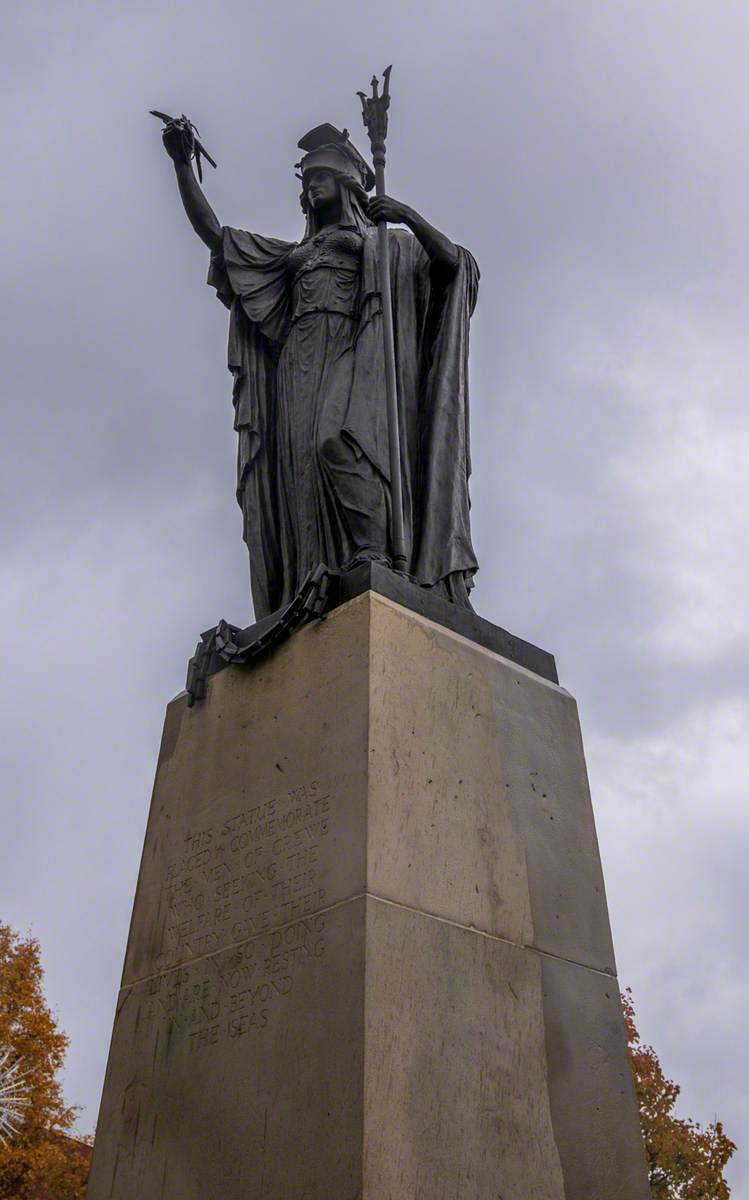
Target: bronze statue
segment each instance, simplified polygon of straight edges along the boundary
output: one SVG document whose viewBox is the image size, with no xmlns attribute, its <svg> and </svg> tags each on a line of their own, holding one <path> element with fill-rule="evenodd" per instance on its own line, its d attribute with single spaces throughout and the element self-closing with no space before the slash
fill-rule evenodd
<svg viewBox="0 0 749 1200">
<path fill-rule="evenodd" d="M 411 207 L 384 194 L 369 198 L 376 176 L 345 131 L 326 124 L 313 129 L 297 143 L 304 154 L 298 166 L 306 228 L 300 242 L 290 243 L 220 225 L 193 171 L 194 128 L 185 117 L 166 121 L 162 141 L 175 166 L 180 194 L 190 223 L 212 253 L 208 280 L 230 312 L 228 365 L 234 377 L 235 426 L 239 437 L 237 497 L 243 513 L 256 619 L 288 605 L 309 572 L 321 564 L 339 569 L 368 559 L 397 564 L 415 581 L 462 606 L 469 606 L 468 595 L 477 565 L 470 538 L 468 483 L 470 471 L 467 374 L 469 320 L 476 301 L 479 273 L 473 257 L 433 227 Z M 393 545 L 393 497 L 383 325 L 377 226 L 387 221 L 407 228 L 387 231 L 398 419 L 404 546 Z"/>
</svg>

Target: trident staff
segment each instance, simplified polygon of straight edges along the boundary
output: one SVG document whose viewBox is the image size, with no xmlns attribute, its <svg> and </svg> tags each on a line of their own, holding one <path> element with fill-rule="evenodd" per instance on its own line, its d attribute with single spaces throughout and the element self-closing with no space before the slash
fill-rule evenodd
<svg viewBox="0 0 749 1200">
<path fill-rule="evenodd" d="M 403 508 L 400 444 L 399 410 L 395 359 L 387 220 L 381 219 L 378 223 L 378 250 L 383 320 L 387 422 L 388 430 L 392 517 L 392 557 L 395 570 L 405 571 L 407 562 Z M 375 174 L 375 193 L 377 197 L 386 195 L 385 183 L 386 141 L 388 122 L 387 113 L 390 101 L 389 80 L 392 67 L 388 66 L 383 73 L 383 93 L 378 95 L 378 79 L 374 75 L 371 82 L 372 96 L 368 97 L 362 92 L 357 93 L 361 97 L 363 121 L 369 136 Z"/>
</svg>

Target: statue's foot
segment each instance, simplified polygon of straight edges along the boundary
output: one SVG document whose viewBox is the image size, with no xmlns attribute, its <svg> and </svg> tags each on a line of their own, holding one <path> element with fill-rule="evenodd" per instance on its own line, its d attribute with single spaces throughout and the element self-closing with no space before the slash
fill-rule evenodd
<svg viewBox="0 0 749 1200">
<path fill-rule="evenodd" d="M 360 547 L 355 553 L 343 569 L 348 570 L 362 563 L 369 562 L 378 562 L 392 569 L 392 560 L 382 551 L 372 547 Z"/>
</svg>

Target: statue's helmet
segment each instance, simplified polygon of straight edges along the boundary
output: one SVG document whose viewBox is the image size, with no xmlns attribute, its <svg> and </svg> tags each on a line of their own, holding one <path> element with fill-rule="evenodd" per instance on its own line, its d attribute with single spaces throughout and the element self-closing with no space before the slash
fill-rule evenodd
<svg viewBox="0 0 749 1200">
<path fill-rule="evenodd" d="M 313 128 L 299 140 L 297 147 L 305 151 L 304 156 L 296 166 L 303 183 L 307 174 L 313 170 L 321 169 L 330 170 L 339 177 L 349 180 L 367 193 L 372 190 L 375 182 L 374 171 L 350 140 L 347 129 L 340 130 L 328 123 Z"/>
</svg>

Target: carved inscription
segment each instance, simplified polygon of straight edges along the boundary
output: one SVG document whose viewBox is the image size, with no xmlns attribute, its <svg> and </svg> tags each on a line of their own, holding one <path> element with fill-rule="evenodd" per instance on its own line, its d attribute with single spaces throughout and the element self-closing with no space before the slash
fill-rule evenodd
<svg viewBox="0 0 749 1200">
<path fill-rule="evenodd" d="M 162 942 L 156 968 L 161 971 L 311 916 L 325 906 L 326 894 L 321 882 L 321 857 L 330 829 L 330 796 L 316 780 L 237 812 L 213 826 L 191 831 L 185 838 L 179 856 L 168 864 L 161 900 Z"/>
<path fill-rule="evenodd" d="M 147 984 L 147 1015 L 168 1029 L 169 1039 L 176 1037 L 185 1041 L 191 1054 L 205 1053 L 222 1041 L 255 1036 L 271 1024 L 307 968 L 322 958 L 325 952 L 325 914 L 316 914 L 248 940 L 231 949 L 154 977 Z"/>
</svg>

